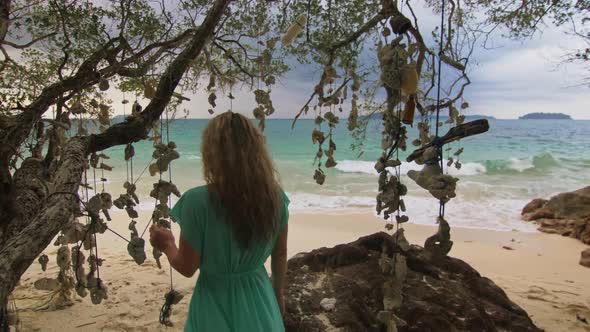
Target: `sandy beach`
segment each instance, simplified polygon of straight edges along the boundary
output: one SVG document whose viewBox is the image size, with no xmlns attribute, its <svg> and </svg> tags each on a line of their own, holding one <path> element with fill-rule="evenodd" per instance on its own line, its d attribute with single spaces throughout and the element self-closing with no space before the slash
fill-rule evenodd
<svg viewBox="0 0 590 332">
<path fill-rule="evenodd" d="M 452 228 L 454 247 L 450 255 L 464 260 L 504 289 L 510 298 L 525 309 L 539 327 L 548 331 L 590 331 L 590 326 L 578 320 L 577 315 L 590 320 L 590 269 L 578 265 L 579 254 L 586 246 L 574 239 L 539 233 L 501 232 L 476 229 Z M 59 310 L 34 310 L 47 298 L 46 293 L 33 289 L 33 282 L 43 276 L 54 277 L 58 270 L 52 255 L 56 252 L 56 247 L 50 247 L 45 253 L 51 257 L 47 272 L 42 272 L 39 264 L 35 263 L 22 278 L 21 284 L 13 294 L 24 331 L 181 331 L 185 320 L 189 301 L 197 276 L 187 279 L 174 272 L 173 277 L 174 287 L 186 295 L 173 310 L 172 321 L 176 324 L 172 329 L 158 325 L 159 310 L 163 302 L 163 295 L 169 290 L 170 274 L 167 263 L 163 260 L 164 269 L 159 270 L 151 256 L 151 248 L 147 245 L 148 260 L 141 266 L 136 265 L 126 252 L 126 243 L 110 231 L 99 237 L 99 254 L 105 261 L 99 274 L 109 287 L 109 298 L 99 305 L 93 305 L 88 298 L 76 298 L 74 306 Z M 322 247 L 328 247 L 352 241 L 359 237 L 383 230 L 382 222 L 371 214 L 354 212 L 336 215 L 299 213 L 291 215 L 289 233 L 289 255 Z M 409 224 L 405 226 L 409 243 L 422 244 L 425 238 L 435 232 L 435 227 Z M 127 236 L 127 215 L 115 212 L 110 226 L 116 231 Z M 144 227 L 145 221 L 139 223 Z"/>
</svg>

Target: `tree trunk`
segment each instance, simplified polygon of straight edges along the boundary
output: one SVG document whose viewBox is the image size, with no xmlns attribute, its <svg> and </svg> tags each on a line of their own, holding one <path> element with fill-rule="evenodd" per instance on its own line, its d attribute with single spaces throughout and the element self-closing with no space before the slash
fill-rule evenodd
<svg viewBox="0 0 590 332">
<path fill-rule="evenodd" d="M 74 210 L 79 203 L 77 194 L 88 153 L 105 149 L 115 145 L 125 144 L 146 138 L 152 125 L 160 116 L 169 102 L 176 87 L 194 59 L 198 57 L 215 30 L 231 0 L 217 0 L 187 46 L 169 65 L 159 83 L 155 96 L 140 115 L 120 124 L 114 125 L 101 134 L 84 137 L 74 137 L 67 142 L 61 154 L 60 163 L 50 184 L 48 181 L 48 194 L 46 200 L 38 202 L 39 211 L 18 234 L 11 234 L 5 242 L 0 245 L 0 303 L 4 303 L 22 275 L 64 226 L 71 221 Z M 3 218 L 2 223 L 17 221 Z"/>
</svg>

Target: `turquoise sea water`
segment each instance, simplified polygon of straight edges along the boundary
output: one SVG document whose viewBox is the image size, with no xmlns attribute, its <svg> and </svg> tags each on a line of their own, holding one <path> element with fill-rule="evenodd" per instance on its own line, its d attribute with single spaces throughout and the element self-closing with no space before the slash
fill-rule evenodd
<svg viewBox="0 0 590 332">
<path fill-rule="evenodd" d="M 559 192 L 577 189 L 590 184 L 590 121 L 544 120 L 490 120 L 490 132 L 451 145 L 453 151 L 462 146 L 465 150 L 461 158 L 463 166 L 459 171 L 451 167 L 446 171 L 459 177 L 458 196 L 447 205 L 447 220 L 456 226 L 503 230 L 531 231 L 535 228 L 519 220 L 520 209 L 532 198 L 549 196 Z M 337 167 L 327 170 L 326 184 L 318 186 L 312 178 L 314 170 L 313 159 L 317 148 L 312 145 L 311 132 L 314 125 L 313 120 L 299 120 L 292 131 L 291 126 L 292 120 L 268 120 L 265 134 L 285 190 L 292 199 L 291 210 L 297 212 L 345 213 L 351 209 L 372 212 L 377 191 L 377 176 L 373 168 L 374 162 L 380 155 L 380 126 L 377 120 L 370 124 L 363 154 L 358 158 L 358 151 L 352 151 L 350 146 L 353 141 L 343 121 L 335 130 Z M 200 153 L 201 135 L 208 120 L 182 119 L 169 123 L 170 139 L 177 144 L 181 157 L 172 164 L 172 179 L 182 191 L 203 183 Z M 410 187 L 406 202 L 411 222 L 434 225 L 438 202 L 404 175 L 401 179 Z M 106 189 L 115 195 L 122 190 L 121 186 L 127 175 L 127 169 L 123 159 L 123 147 L 116 147 L 106 151 L 111 157 L 110 164 L 116 168 L 111 172 L 105 172 Z M 147 141 L 135 144 L 134 175 L 136 179 L 150 161 L 152 152 L 151 142 Z M 146 212 L 153 206 L 153 199 L 148 198 L 152 183 L 159 177 L 151 177 L 146 171 L 138 182 L 138 188 L 144 198 L 142 206 Z M 419 169 L 419 165 L 403 163 L 402 175 L 410 169 Z M 418 135 L 411 129 L 408 143 Z M 410 151 L 399 154 L 402 161 Z"/>
</svg>

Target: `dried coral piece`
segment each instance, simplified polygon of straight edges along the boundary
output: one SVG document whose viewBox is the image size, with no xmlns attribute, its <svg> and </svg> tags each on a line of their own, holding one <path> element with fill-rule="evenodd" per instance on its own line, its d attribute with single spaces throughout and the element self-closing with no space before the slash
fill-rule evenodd
<svg viewBox="0 0 590 332">
<path fill-rule="evenodd" d="M 319 168 L 315 170 L 315 172 L 313 178 L 316 182 L 317 184 L 322 185 L 325 181 L 325 176 L 324 172 L 320 169 Z"/>
<path fill-rule="evenodd" d="M 167 204 L 169 196 L 173 194 L 179 197 L 181 196 L 179 191 L 177 187 L 173 184 L 163 180 L 158 181 L 158 183 L 154 183 L 152 191 L 150 193 L 150 197 L 156 198 L 162 204 Z"/>
<path fill-rule="evenodd" d="M 108 211 L 113 205 L 112 199 L 110 193 L 101 193 L 94 196 L 90 199 L 86 205 L 87 211 L 90 212 L 92 218 L 92 214 L 98 216 L 99 212 L 103 212 L 103 213 L 108 221 L 112 221 Z"/>
<path fill-rule="evenodd" d="M 155 149 L 152 156 L 157 161 L 149 166 L 149 171 L 151 176 L 154 176 L 158 173 L 162 173 L 167 171 L 171 162 L 176 159 L 180 157 L 179 153 L 175 150 L 176 146 L 175 142 L 170 142 L 166 145 L 161 143 L 155 144 Z"/>
<path fill-rule="evenodd" d="M 282 39 L 282 42 L 283 46 L 288 46 L 292 44 L 294 40 L 298 37 L 305 27 L 307 19 L 307 15 L 303 14 L 299 16 L 298 16 L 294 23 L 287 29 L 287 30 L 285 34 Z"/>
<path fill-rule="evenodd" d="M 100 123 L 101 124 L 105 126 L 110 125 L 110 113 L 109 115 L 110 108 L 109 106 L 104 104 L 100 104 L 99 107 L 98 119 Z"/>
<path fill-rule="evenodd" d="M 129 254 L 134 260 L 138 265 L 142 265 L 146 258 L 145 247 L 145 240 L 135 235 L 132 235 L 131 239 L 127 246 L 127 250 Z"/>
<path fill-rule="evenodd" d="M 449 175 L 442 174 L 440 166 L 436 162 L 435 164 L 425 165 L 421 171 L 409 170 L 407 175 L 421 187 L 429 191 L 431 195 L 438 199 L 442 202 L 445 203 L 456 196 L 455 190 L 458 179 Z"/>
<path fill-rule="evenodd" d="M 446 220 L 442 217 L 438 217 L 438 223 L 439 225 L 437 233 L 430 237 L 425 240 L 424 248 L 430 252 L 434 255 L 443 256 L 447 255 L 450 251 L 453 245 L 453 241 L 450 240 L 450 227 Z"/>
<path fill-rule="evenodd" d="M 68 247 L 64 245 L 59 248 L 57 254 L 56 260 L 57 264 L 60 268 L 61 269 L 69 269 L 71 261 L 71 253 L 69 247 Z"/>
<path fill-rule="evenodd" d="M 42 271 L 46 271 L 49 260 L 48 256 L 44 254 L 42 254 L 38 259 L 39 264 L 41 265 Z"/>
<path fill-rule="evenodd" d="M 69 244 L 73 244 L 83 240 L 84 239 L 84 235 L 86 232 L 86 226 L 83 224 L 77 221 L 76 221 L 67 225 L 62 231 L 66 241 L 65 242 Z"/>
<path fill-rule="evenodd" d="M 103 299 L 108 299 L 108 290 L 106 286 L 103 281 L 99 278 L 94 278 L 94 277 L 88 280 L 88 289 L 90 290 L 91 302 L 96 305 L 101 303 Z"/>
</svg>

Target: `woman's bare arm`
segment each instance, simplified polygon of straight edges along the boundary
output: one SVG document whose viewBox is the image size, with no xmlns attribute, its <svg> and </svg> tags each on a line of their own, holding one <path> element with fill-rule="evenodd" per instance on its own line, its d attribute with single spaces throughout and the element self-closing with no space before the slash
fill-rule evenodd
<svg viewBox="0 0 590 332">
<path fill-rule="evenodd" d="M 191 246 L 186 242 L 181 234 L 178 247 L 177 248 L 173 234 L 167 229 L 153 225 L 150 231 L 150 241 L 154 247 L 160 250 L 166 255 L 171 266 L 177 271 L 185 277 L 192 277 L 196 271 L 200 266 L 200 254 L 193 250 Z"/>
<path fill-rule="evenodd" d="M 271 265 L 273 286 L 280 310 L 284 314 L 285 307 L 284 296 L 285 279 L 287 270 L 287 247 L 288 229 L 288 225 L 286 225 L 276 241 L 272 254 L 271 261 Z"/>
</svg>

